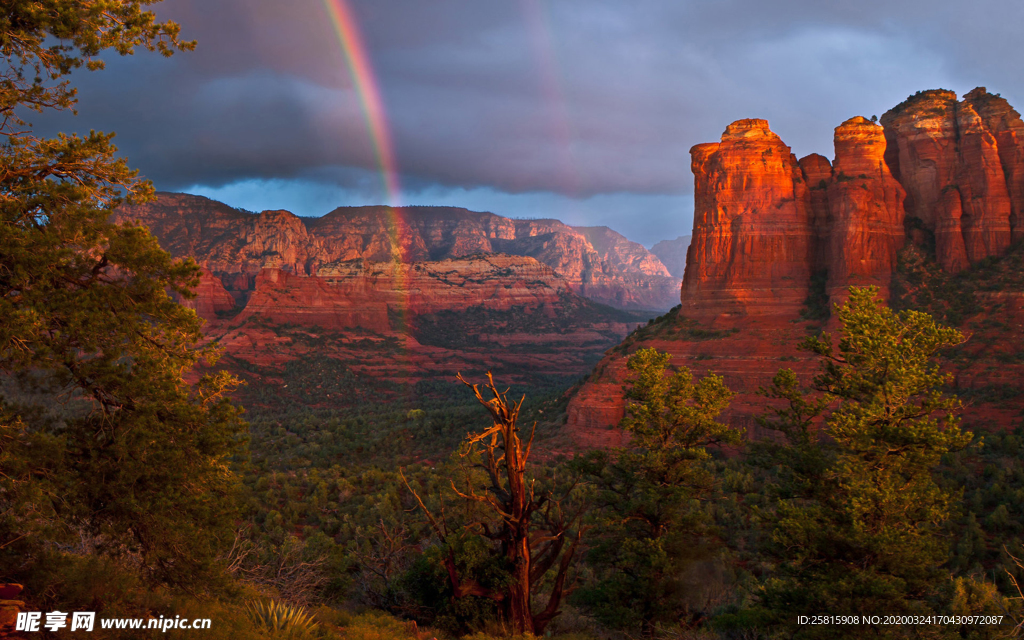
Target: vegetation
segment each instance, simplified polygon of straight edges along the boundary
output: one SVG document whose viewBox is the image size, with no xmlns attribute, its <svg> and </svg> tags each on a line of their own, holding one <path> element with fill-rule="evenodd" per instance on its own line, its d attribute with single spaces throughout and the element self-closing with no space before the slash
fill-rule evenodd
<svg viewBox="0 0 1024 640">
<path fill-rule="evenodd" d="M 617 451 L 597 451 L 583 457 L 575 464 L 593 486 L 592 507 L 593 537 L 597 538 L 588 559 L 595 573 L 577 600 L 594 610 L 599 621 L 653 637 L 659 624 L 674 622 L 687 607 L 688 592 L 683 583 L 688 565 L 713 555 L 721 546 L 711 531 L 712 522 L 702 505 L 720 491 L 719 481 L 708 464 L 710 446 L 738 445 L 743 433 L 714 420 L 727 407 L 732 396 L 719 377 L 710 375 L 696 382 L 686 368 L 668 373 L 669 356 L 652 349 L 640 349 L 630 356 L 626 414 L 621 426 L 634 436 L 630 448 Z M 700 622 L 700 615 L 691 617 L 687 623 Z"/>
<path fill-rule="evenodd" d="M 802 347 L 820 356 L 823 368 L 812 384 L 821 397 L 809 401 L 797 390 L 792 372 L 780 372 L 767 395 L 787 402 L 760 422 L 786 435 L 785 444 L 763 444 L 766 461 L 780 472 L 773 488 L 776 504 L 767 519 L 773 529 L 772 543 L 765 549 L 777 562 L 777 575 L 763 585 L 762 604 L 783 626 L 794 626 L 791 611 L 825 611 L 849 615 L 870 611 L 925 615 L 934 610 L 947 554 L 942 525 L 955 514 L 959 493 L 939 485 L 935 476 L 943 455 L 967 448 L 972 434 L 960 432 L 954 412 L 959 402 L 942 394 L 941 387 L 948 380 L 933 359 L 941 351 L 963 341 L 958 331 L 937 325 L 929 315 L 912 311 L 895 313 L 875 302 L 876 288 L 853 289 L 848 302 L 837 310 L 843 333 L 836 348 L 828 334 L 807 339 Z M 817 417 L 827 410 L 819 433 L 812 433 Z M 793 629 L 806 637 L 823 631 Z M 827 637 L 838 637 L 836 630 L 828 630 Z"/>
<path fill-rule="evenodd" d="M 11 578 L 45 571 L 48 564 L 61 562 L 58 549 L 78 546 L 129 559 L 153 581 L 195 586 L 211 581 L 219 546 L 230 530 L 236 479 L 226 466 L 241 444 L 240 410 L 225 398 L 236 382 L 228 374 L 205 375 L 192 385 L 184 377 L 201 361 L 213 362 L 216 352 L 199 346 L 201 320 L 169 297 L 168 290 L 187 297 L 198 281 L 199 269 L 192 261 L 173 261 L 145 229 L 108 223 L 109 211 L 125 199 L 137 201 L 151 196 L 152 185 L 137 180 L 111 144 L 112 133 L 39 139 L 20 116 L 25 110 L 70 109 L 75 105 L 75 90 L 64 78 L 77 68 L 102 69 L 98 54 L 109 49 L 125 55 L 140 47 L 168 54 L 194 46 L 178 40 L 174 23 L 157 23 L 141 1 L 91 3 L 55 0 L 44 3 L 14 3 L 0 26 L 0 41 L 8 65 L 0 82 L 0 218 L 0 370 L 7 376 L 0 417 L 0 571 Z"/>
<path fill-rule="evenodd" d="M 173 23 L 157 23 L 144 0 L 93 1 L 14 2 L 0 28 L 8 68 L 0 79 L 0 318 L 0 576 L 24 583 L 31 610 L 97 611 L 102 617 L 209 617 L 211 638 L 336 638 L 525 637 L 546 633 L 582 638 L 899 637 L 986 638 L 1021 629 L 1021 541 L 1024 533 L 1024 427 L 989 433 L 959 429 L 960 402 L 937 362 L 977 363 L 961 329 L 1008 367 L 1022 362 L 1019 346 L 994 344 L 1005 327 L 994 292 L 1024 288 L 1021 247 L 950 277 L 914 247 L 903 251 L 893 289 L 894 310 L 880 305 L 873 289 L 852 289 L 848 302 L 833 311 L 840 334 L 812 336 L 802 344 L 822 365 L 807 389 L 792 371 L 781 370 L 765 390 L 760 427 L 777 434 L 743 446 L 743 430 L 725 418 L 733 395 L 721 378 L 673 367 L 669 355 L 634 345 L 649 338 L 718 341 L 730 333 L 680 317 L 678 308 L 639 327 L 617 350 L 627 354 L 625 447 L 563 458 L 556 455 L 570 380 L 513 372 L 530 388 L 400 379 L 387 382 L 358 375 L 354 363 L 320 355 L 274 368 L 231 362 L 250 385 L 212 368 L 217 351 L 201 344 L 200 319 L 169 296 L 191 296 L 200 272 L 193 262 L 172 260 L 143 228 L 108 223 L 110 209 L 153 193 L 115 154 L 110 133 L 38 139 L 19 113 L 74 107 L 73 71 L 102 68 L 101 52 L 190 50 Z M 422 317 L 409 331 L 424 343 L 463 348 L 490 349 L 471 328 L 485 325 L 496 334 L 537 328 L 537 319 L 473 309 Z M 1004 624 L 806 625 L 796 617 L 801 615 L 994 615 Z M 611 322 L 634 322 L 639 316 L 567 299 L 574 306 L 542 327 L 551 334 L 568 332 L 597 315 Z M 327 336 L 367 359 L 395 357 L 397 341 L 368 333 Z M 804 319 L 829 319 L 822 274 L 815 275 Z M 960 392 L 963 399 L 998 400 L 1010 409 L 1016 389 L 991 386 Z M 284 326 L 286 336 L 315 352 L 326 336 Z M 128 633 L 97 630 L 96 637 L 139 637 Z M 229 393 L 249 407 L 249 426 Z"/>
<path fill-rule="evenodd" d="M 250 618 L 256 625 L 276 633 L 284 632 L 292 635 L 305 634 L 311 634 L 317 626 L 312 617 L 304 608 L 291 606 L 277 601 L 251 601 L 247 603 L 246 608 Z"/>
<path fill-rule="evenodd" d="M 458 379 L 471 388 L 477 401 L 487 409 L 493 420 L 492 426 L 467 437 L 463 454 L 480 460 L 474 465 L 487 475 L 478 493 L 473 480 L 468 480 L 466 491 L 459 490 L 453 480 L 452 491 L 462 500 L 479 504 L 498 518 L 495 525 L 485 519 L 462 523 L 462 530 L 476 528 L 486 539 L 499 543 L 496 551 L 504 565 L 505 580 L 489 588 L 468 575 L 458 566 L 453 532 L 444 519 L 438 520 L 415 493 L 416 499 L 445 549 L 443 559 L 453 597 L 482 596 L 500 603 L 503 614 L 515 633 L 542 633 L 550 621 L 558 615 L 567 576 L 582 535 L 578 522 L 579 514 L 567 515 L 562 505 L 568 495 L 556 501 L 550 492 L 536 494 L 536 480 L 527 477 L 527 463 L 534 443 L 535 427 L 525 445 L 520 437 L 517 423 L 523 402 L 509 401 L 507 394 L 499 391 L 489 374 L 487 388 L 492 398 L 485 399 L 477 386 L 466 382 L 460 375 Z M 549 572 L 553 572 L 550 589 L 544 608 L 535 613 L 530 602 Z"/>
</svg>

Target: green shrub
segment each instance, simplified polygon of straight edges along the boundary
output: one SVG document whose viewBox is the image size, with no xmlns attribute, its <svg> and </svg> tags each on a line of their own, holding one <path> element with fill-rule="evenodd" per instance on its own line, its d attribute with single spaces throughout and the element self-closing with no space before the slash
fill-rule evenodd
<svg viewBox="0 0 1024 640">
<path fill-rule="evenodd" d="M 310 634 L 314 632 L 318 626 L 313 618 L 304 608 L 291 606 L 284 603 L 272 600 L 268 602 L 254 600 L 246 603 L 246 610 L 251 620 L 258 626 L 264 627 L 275 632 L 300 632 Z"/>
</svg>

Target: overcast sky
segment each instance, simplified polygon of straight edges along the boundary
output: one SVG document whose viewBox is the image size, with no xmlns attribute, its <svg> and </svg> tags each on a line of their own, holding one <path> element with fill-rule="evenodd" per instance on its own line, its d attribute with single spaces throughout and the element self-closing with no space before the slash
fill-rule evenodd
<svg viewBox="0 0 1024 640">
<path fill-rule="evenodd" d="M 832 158 L 832 128 L 853 115 L 880 115 L 915 91 L 943 87 L 962 94 L 980 84 L 1024 106 L 1024 66 L 1018 36 L 1024 23 L 1024 3 L 1019 0 L 930 1 L 614 0 L 351 0 L 382 95 L 401 179 L 403 204 L 449 204 L 515 217 L 554 217 L 575 225 L 606 225 L 645 245 L 691 232 L 693 207 L 689 147 L 717 139 L 728 123 L 745 117 L 764 117 L 799 157 L 816 151 Z M 117 143 L 131 163 L 162 190 L 199 193 L 251 210 L 286 208 L 300 215 L 322 215 L 337 206 L 387 202 L 362 107 L 324 0 L 166 0 L 156 8 L 159 17 L 180 22 L 184 36 L 198 40 L 197 51 L 164 59 L 153 53 L 110 59 L 105 71 L 74 76 L 81 89 L 78 117 L 34 118 L 44 129 L 117 131 Z"/>
</svg>

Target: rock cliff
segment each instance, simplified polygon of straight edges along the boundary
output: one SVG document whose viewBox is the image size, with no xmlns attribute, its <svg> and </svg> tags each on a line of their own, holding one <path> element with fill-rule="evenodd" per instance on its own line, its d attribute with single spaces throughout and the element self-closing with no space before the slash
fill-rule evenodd
<svg viewBox="0 0 1024 640">
<path fill-rule="evenodd" d="M 635 333 L 605 357 L 569 404 L 569 427 L 579 442 L 599 445 L 615 442 L 623 408 L 621 385 L 629 352 L 650 345 L 673 354 L 675 364 L 721 374 L 739 394 L 730 418 L 751 427 L 750 415 L 763 404 L 754 393 L 783 365 L 809 376 L 815 364 L 795 348 L 806 331 L 820 331 L 831 304 L 841 301 L 849 286 L 876 285 L 887 299 L 902 251 L 917 251 L 949 277 L 969 267 L 976 269 L 1007 253 L 1024 234 L 1024 122 L 1005 100 L 978 87 L 959 101 L 953 92 L 942 90 L 919 92 L 883 115 L 879 122 L 861 117 L 850 118 L 835 129 L 833 162 L 816 153 L 797 161 L 765 120 L 740 120 L 728 126 L 718 143 L 699 144 L 691 149 L 695 196 L 694 228 L 681 293 L 681 306 L 650 327 Z M 971 375 L 962 382 L 969 387 L 984 385 Z"/>
<path fill-rule="evenodd" d="M 697 145 L 691 149 L 695 196 L 694 226 L 682 288 L 682 314 L 695 316 L 797 312 L 806 298 L 812 270 L 813 232 L 807 186 L 796 158 L 778 136 L 770 131 L 766 120 L 750 119 L 737 121 L 727 127 L 719 143 Z"/>
<path fill-rule="evenodd" d="M 554 220 L 523 221 L 453 209 L 426 208 L 399 215 L 387 208 L 340 209 L 321 219 L 302 219 L 282 210 L 252 214 L 192 195 L 162 194 L 156 203 L 118 210 L 117 218 L 145 223 L 174 255 L 195 257 L 203 266 L 195 298 L 181 301 L 207 320 L 204 333 L 226 350 L 222 363 L 252 382 L 253 393 L 246 401 L 260 403 L 268 383 L 276 394 L 290 394 L 282 376 L 293 375 L 309 361 L 337 372 L 343 381 L 355 375 L 372 388 L 375 384 L 408 385 L 427 379 L 451 380 L 457 372 L 493 371 L 506 381 L 532 385 L 556 377 L 577 378 L 649 314 L 617 310 L 591 301 L 574 293 L 598 287 L 617 300 L 636 303 L 678 296 L 676 285 L 658 291 L 657 282 L 678 283 L 656 259 L 606 228 L 577 231 Z M 315 389 L 304 389 L 293 400 L 337 406 L 353 400 L 343 394 L 319 398 Z M 509 247 L 555 262 L 569 274 L 566 278 L 531 255 L 507 255 Z M 628 295 L 617 294 L 616 287 L 634 287 Z"/>
<path fill-rule="evenodd" d="M 881 117 L 887 143 L 886 160 L 893 174 L 906 190 L 906 225 L 933 234 L 937 261 L 953 272 L 991 256 L 1003 255 L 1013 240 L 1020 213 L 1024 208 L 1024 140 L 1019 139 L 1024 126 L 1019 115 L 1000 97 L 989 94 L 982 86 L 968 93 L 963 101 L 958 101 L 955 93 L 943 90 L 920 91 Z"/>
<path fill-rule="evenodd" d="M 498 253 L 532 257 L 552 268 L 577 294 L 623 309 L 668 309 L 677 302 L 679 282 L 652 253 L 605 227 L 572 228 L 556 220 L 515 220 L 491 214 L 446 207 L 349 207 L 337 209 L 320 218 L 300 218 L 286 211 L 243 212 L 199 196 L 161 193 L 154 203 L 123 207 L 114 214 L 117 219 L 136 221 L 149 227 L 164 246 L 176 256 L 192 256 L 223 281 L 227 289 L 237 294 L 253 291 L 256 276 L 263 268 L 280 269 L 296 275 L 316 275 L 324 265 L 351 260 L 410 263 L 461 258 L 475 254 Z"/>
<path fill-rule="evenodd" d="M 836 128 L 834 137 L 835 159 L 832 169 L 833 175 L 825 189 L 828 209 L 824 231 L 818 239 L 825 251 L 819 252 L 816 270 L 827 273 L 826 292 L 832 302 L 837 301 L 850 286 L 876 285 L 886 291 L 898 254 L 904 243 L 904 189 L 894 178 L 884 160 L 886 144 L 882 128 L 862 117 L 854 117 Z"/>
<path fill-rule="evenodd" d="M 358 259 L 321 265 L 316 276 L 302 276 L 277 268 L 265 268 L 255 277 L 255 290 L 233 324 L 240 324 L 257 315 L 280 324 L 288 323 L 337 330 L 357 328 L 380 331 L 394 331 L 399 329 L 392 319 L 476 307 L 494 311 L 507 311 L 514 307 L 534 309 L 553 308 L 570 290 L 566 283 L 548 267 L 531 258 L 498 254 L 487 254 L 467 258 L 412 263 L 374 262 Z"/>
</svg>

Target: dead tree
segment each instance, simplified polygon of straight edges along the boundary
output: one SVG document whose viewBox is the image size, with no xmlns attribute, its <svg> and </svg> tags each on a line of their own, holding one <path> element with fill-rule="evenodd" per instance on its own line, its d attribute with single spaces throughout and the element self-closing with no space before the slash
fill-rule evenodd
<svg viewBox="0 0 1024 640">
<path fill-rule="evenodd" d="M 498 550 L 506 559 L 512 575 L 510 584 L 500 590 L 486 589 L 470 578 L 459 574 L 452 545 L 448 544 L 450 533 L 446 518 L 436 519 L 406 480 L 406 485 L 425 514 L 434 531 L 449 549 L 444 561 L 455 598 L 473 595 L 489 598 L 501 604 L 505 616 L 515 633 L 539 634 L 558 613 L 562 599 L 571 589 L 566 586 L 566 580 L 583 532 L 579 524 L 580 512 L 567 517 L 561 505 L 567 494 L 555 500 L 549 492 L 537 497 L 534 482 L 527 482 L 526 470 L 536 428 L 536 422 L 525 446 L 520 437 L 517 422 L 524 397 L 517 404 L 496 388 L 492 375 L 488 371 L 486 388 L 493 397 L 489 400 L 484 398 L 478 385 L 470 384 L 459 374 L 458 379 L 472 389 L 476 398 L 489 412 L 493 420 L 492 426 L 467 437 L 464 455 L 480 454 L 480 460 L 473 465 L 484 471 L 487 477 L 486 486 L 479 490 L 470 484 L 466 491 L 460 491 L 452 480 L 452 490 L 462 500 L 479 503 L 497 516 L 499 524 L 495 528 L 485 521 L 467 523 L 463 526 L 477 530 L 480 534 L 497 543 Z M 537 613 L 533 613 L 532 598 L 551 569 L 554 573 L 544 608 Z"/>
</svg>

